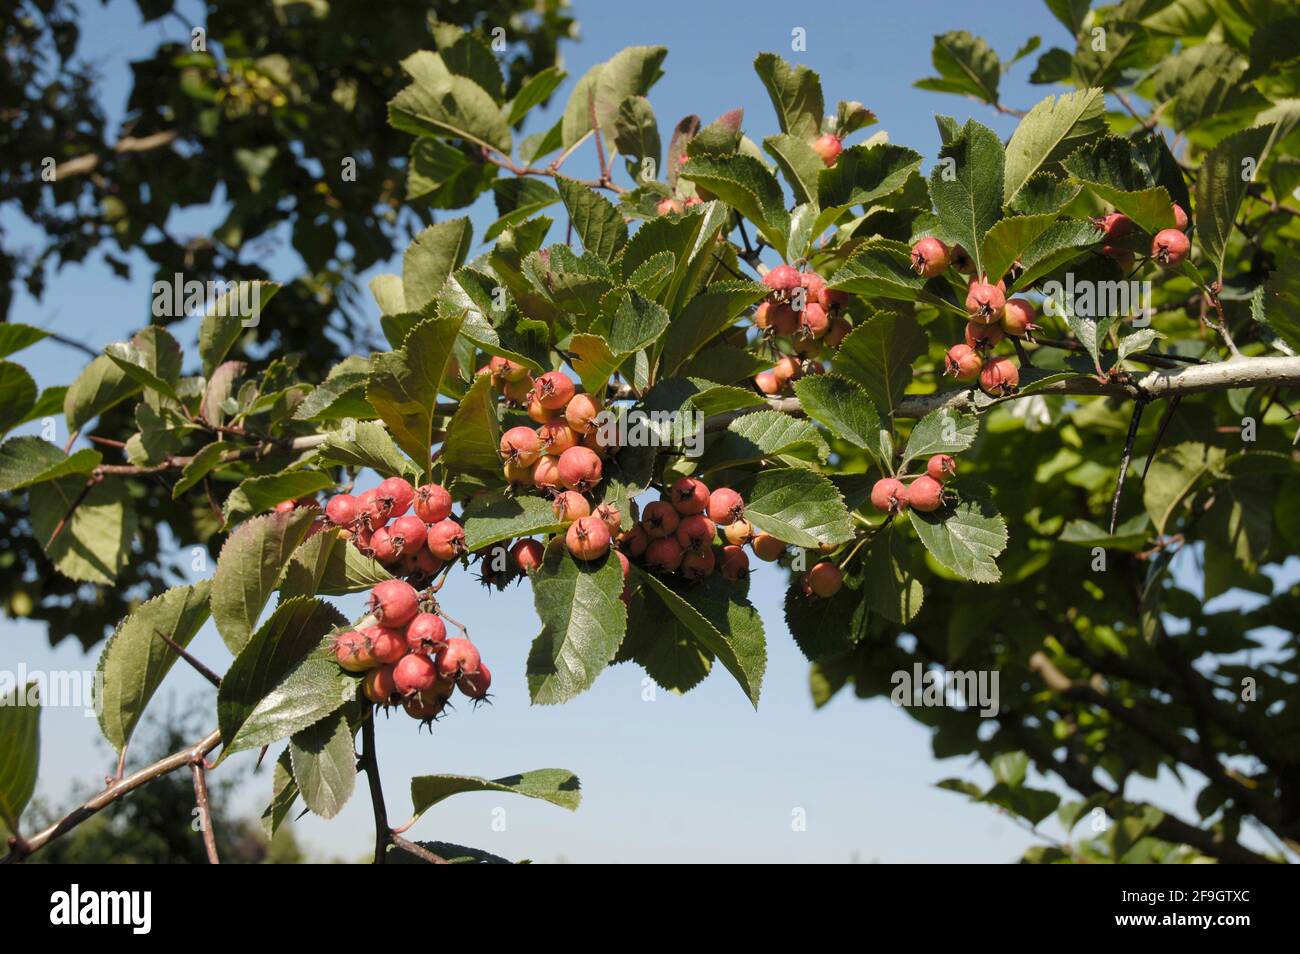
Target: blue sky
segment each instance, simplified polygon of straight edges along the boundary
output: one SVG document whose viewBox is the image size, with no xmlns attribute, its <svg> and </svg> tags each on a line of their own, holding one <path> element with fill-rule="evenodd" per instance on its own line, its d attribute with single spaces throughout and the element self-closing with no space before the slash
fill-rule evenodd
<svg viewBox="0 0 1300 954">
<path fill-rule="evenodd" d="M 539 628 L 527 587 L 490 595 L 458 574 L 444 599 L 450 614 L 466 623 L 495 674 L 495 705 L 472 712 L 465 708 L 426 734 L 400 714 L 378 728 L 390 815 L 399 819 L 409 807 L 406 780 L 413 774 L 448 772 L 499 776 L 537 767 L 568 767 L 582 778 L 584 799 L 576 815 L 531 800 L 463 795 L 429 812 L 410 837 L 456 841 L 514 857 L 582 861 L 1011 861 L 1034 840 L 992 811 L 935 788 L 933 783 L 955 774 L 986 782 L 980 766 L 931 758 L 928 732 L 885 701 L 861 702 L 846 694 L 814 713 L 807 686 L 807 664 L 783 627 L 781 603 L 784 579 L 764 566 L 754 578 L 750 592 L 768 627 L 768 669 L 757 713 L 722 668 L 684 698 L 660 691 L 648 700 L 641 670 L 626 665 L 603 673 L 593 689 L 562 707 L 529 707 L 523 673 L 527 646 Z M 658 3 L 652 8 L 575 0 L 582 39 L 563 48 L 570 77 L 548 115 L 535 117 L 526 132 L 550 125 L 577 75 L 628 45 L 668 45 L 666 75 L 650 95 L 664 133 L 688 112 L 709 120 L 738 105 L 746 110 L 746 130 L 754 140 L 777 130 L 770 106 L 751 65 L 756 52 L 771 50 L 820 70 L 829 106 L 840 98 L 861 100 L 879 116 L 879 128 L 931 158 L 939 148 L 933 113 L 974 116 L 1006 136 L 1015 122 L 975 103 L 912 89 L 911 82 L 930 73 L 931 35 L 951 28 L 980 32 L 1006 57 L 1036 32 L 1048 47 L 1066 37 L 1041 3 L 1026 0 L 990 5 L 934 0 L 928 3 Z M 148 269 L 139 266 L 130 282 L 116 280 L 98 260 L 62 271 L 41 303 L 19 296 L 11 318 L 71 335 L 97 348 L 126 336 L 146 320 L 149 298 Z M 177 22 L 140 26 L 134 4 L 117 0 L 107 9 L 86 1 L 84 52 L 103 69 L 103 92 L 114 111 L 125 103 L 129 60 L 184 32 Z M 105 772 L 111 758 L 94 721 L 68 709 L 44 713 L 41 797 L 64 804 L 74 782 L 91 783 Z M 85 656 L 69 642 L 50 650 L 39 626 L 0 622 L 0 669 L 93 669 L 97 653 Z M 367 796 L 360 789 L 338 819 L 298 822 L 298 837 L 318 856 L 361 857 L 372 837 Z M 81 356 L 46 342 L 18 356 L 43 387 L 68 382 Z M 180 665 L 163 692 L 211 712 L 213 690 Z M 1025 109 L 1050 92 L 1026 83 L 1031 64 L 1021 64 L 1004 79 L 1004 101 Z M 259 814 L 270 792 L 266 769 L 238 791 L 236 809 Z M 210 626 L 193 642 L 192 651 L 220 671 L 230 658 Z M 496 214 L 483 200 L 470 211 L 479 235 Z M 278 279 L 292 279 L 296 262 L 281 253 L 270 261 Z M 1161 794 L 1186 813 L 1188 798 L 1164 782 Z M 790 52 L 791 30 L 806 30 L 807 53 Z M 337 601 L 346 616 L 359 616 L 361 598 Z M 492 825 L 497 808 L 506 810 L 504 832 Z M 791 830 L 797 813 L 807 816 L 806 831 Z M 182 343 L 193 346 L 193 327 L 181 326 Z M 210 220 L 200 212 L 185 219 L 199 227 Z"/>
</svg>

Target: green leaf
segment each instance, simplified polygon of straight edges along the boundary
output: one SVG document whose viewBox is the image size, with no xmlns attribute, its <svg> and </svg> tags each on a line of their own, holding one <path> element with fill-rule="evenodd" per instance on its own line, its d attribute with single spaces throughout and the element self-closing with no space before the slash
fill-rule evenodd
<svg viewBox="0 0 1300 954">
<path fill-rule="evenodd" d="M 534 177 L 516 177 L 497 180 L 492 187 L 495 197 L 498 217 L 488 228 L 484 234 L 484 241 L 490 241 L 506 230 L 529 219 L 537 213 L 562 200 L 560 193 L 546 182 Z"/>
<path fill-rule="evenodd" d="M 918 81 L 914 84 L 918 88 L 939 92 L 945 92 L 971 96 L 990 105 L 997 105 L 999 101 L 999 84 L 1002 73 L 1002 66 L 997 55 L 984 40 L 965 31 L 952 31 L 935 37 L 931 55 L 933 64 L 939 76 Z"/>
<path fill-rule="evenodd" d="M 504 98 L 504 82 L 500 64 L 493 50 L 486 40 L 475 34 L 464 31 L 450 44 L 438 43 L 438 52 L 447 68 L 454 74 L 470 79 L 498 101 Z"/>
<path fill-rule="evenodd" d="M 752 222 L 769 244 L 784 256 L 790 219 L 785 207 L 785 197 L 777 180 L 760 161 L 748 155 L 739 154 L 731 157 L 700 156 L 691 158 L 680 171 L 680 175 L 707 189 Z"/>
<path fill-rule="evenodd" d="M 354 355 L 347 357 L 332 368 L 326 378 L 298 405 L 293 414 L 293 420 L 310 421 L 322 421 L 339 420 L 349 417 L 364 417 L 373 416 L 374 412 L 365 401 L 364 393 L 370 372 L 370 361 L 363 357 Z"/>
<path fill-rule="evenodd" d="M 659 173 L 662 147 L 657 121 L 652 106 L 644 96 L 630 96 L 621 103 L 615 121 L 615 131 L 614 144 L 620 154 L 626 157 L 628 173 L 639 185 L 654 180 Z"/>
<path fill-rule="evenodd" d="M 1270 274 L 1263 288 L 1261 302 L 1268 327 L 1294 351 L 1300 351 L 1300 255 L 1282 249 L 1276 270 Z"/>
<path fill-rule="evenodd" d="M 197 484 L 222 463 L 222 458 L 226 453 L 237 452 L 241 446 L 232 442 L 214 441 L 201 448 L 183 468 L 181 477 L 173 487 L 172 493 L 173 499 L 177 499 L 184 493 Z"/>
<path fill-rule="evenodd" d="M 327 473 L 317 470 L 304 469 L 286 471 L 244 479 L 228 496 L 223 506 L 224 519 L 223 530 L 227 530 L 248 518 L 271 510 L 276 504 L 313 495 L 320 491 L 333 489 L 336 485 L 334 479 Z"/>
<path fill-rule="evenodd" d="M 179 376 L 182 356 L 180 346 L 168 332 L 158 327 L 149 327 L 135 335 L 130 342 L 115 342 L 105 347 L 105 353 L 124 372 L 148 391 L 154 391 L 176 401 L 180 401 L 175 389 Z"/>
<path fill-rule="evenodd" d="M 569 555 L 561 539 L 557 538 L 547 547 L 544 562 L 532 578 L 535 606 L 544 628 L 533 644 L 526 663 L 530 696 L 533 704 L 553 704 L 569 700 L 592 685 L 601 671 L 612 661 L 625 635 L 627 610 L 620 599 L 624 584 L 620 561 L 612 554 L 591 562 L 579 562 Z"/>
<path fill-rule="evenodd" d="M 121 483 L 104 483 L 94 485 L 82 499 L 86 484 L 85 476 L 68 476 L 34 485 L 29 492 L 32 528 L 35 536 L 58 571 L 73 580 L 110 586 L 126 564 L 138 522 L 129 493 Z M 66 516 L 66 524 L 53 541 L 54 532 Z M 82 500 L 73 511 L 73 503 Z"/>
<path fill-rule="evenodd" d="M 508 124 L 512 127 L 519 123 L 531 109 L 547 100 L 567 75 L 561 68 L 549 66 L 529 77 L 509 104 Z"/>
<path fill-rule="evenodd" d="M 406 308 L 410 312 L 420 311 L 437 297 L 451 273 L 463 265 L 472 242 L 472 227 L 468 218 L 457 218 L 439 222 L 426 228 L 417 234 L 404 253 L 402 278 Z"/>
<path fill-rule="evenodd" d="M 262 828 L 268 838 L 273 838 L 282 823 L 289 817 L 299 794 L 298 786 L 293 777 L 289 750 L 286 746 L 277 760 L 273 769 L 272 799 L 261 815 Z"/>
<path fill-rule="evenodd" d="M 617 356 L 630 354 L 647 347 L 657 341 L 668 327 L 670 320 L 668 312 L 659 304 L 629 290 L 616 292 L 609 297 L 604 304 L 608 317 L 594 324 L 590 330 L 604 335 L 612 353 Z"/>
<path fill-rule="evenodd" d="M 952 305 L 927 290 L 925 280 L 911 269 L 906 246 L 896 243 L 871 242 L 862 245 L 845 265 L 833 275 L 828 287 L 866 298 L 881 297 L 910 301 L 920 300 L 951 309 Z"/>
<path fill-rule="evenodd" d="M 323 636 L 347 622 L 335 608 L 320 600 L 298 597 L 280 604 L 264 625 L 240 648 L 218 689 L 217 714 L 223 741 L 222 759 L 235 752 L 255 748 L 286 737 L 319 721 L 355 696 L 357 681 L 345 675 L 323 646 Z"/>
<path fill-rule="evenodd" d="M 1001 216 L 1004 175 L 1004 151 L 1000 139 L 988 128 L 972 120 L 967 122 L 960 136 L 942 147 L 939 160 L 930 175 L 930 191 L 938 221 L 937 235 L 950 244 L 961 244 L 975 259 L 978 272 L 987 272 L 980 257 L 984 236 Z"/>
<path fill-rule="evenodd" d="M 615 662 L 634 661 L 660 686 L 676 693 L 685 693 L 701 682 L 711 670 L 714 657 L 696 638 L 689 628 L 677 620 L 649 588 L 639 588 L 631 595 L 628 607 L 628 631 Z"/>
<path fill-rule="evenodd" d="M 985 235 L 981 253 L 984 267 L 990 275 L 1006 275 L 1029 247 L 1056 222 L 1055 212 L 1035 215 L 1021 215 L 1004 218 L 995 223 Z"/>
<path fill-rule="evenodd" d="M 719 335 L 748 307 L 762 300 L 769 290 L 761 282 L 727 281 L 710 285 L 690 300 L 683 311 L 673 318 L 665 337 L 662 358 L 663 374 L 672 375 L 700 349 Z"/>
<path fill-rule="evenodd" d="M 358 548 L 341 539 L 337 529 L 329 529 L 309 536 L 295 549 L 288 563 L 280 589 L 282 600 L 298 596 L 339 595 L 369 590 L 379 583 L 394 577 L 374 559 L 364 556 Z"/>
<path fill-rule="evenodd" d="M 43 389 L 35 403 L 27 412 L 20 424 L 53 417 L 63 412 L 66 399 L 69 388 L 65 386 L 52 386 Z"/>
<path fill-rule="evenodd" d="M 441 458 L 449 473 L 476 475 L 498 481 L 503 473 L 499 447 L 501 430 L 496 413 L 496 396 L 493 390 L 491 375 L 484 374 L 477 377 L 465 396 L 460 402 L 447 427 Z"/>
<path fill-rule="evenodd" d="M 804 377 L 795 382 L 795 391 L 805 412 L 814 420 L 828 428 L 833 435 L 869 452 L 881 468 L 888 467 L 880 442 L 880 420 L 874 404 L 860 384 L 834 373 Z"/>
<path fill-rule="evenodd" d="M 217 298 L 201 320 L 199 332 L 199 353 L 205 375 L 209 375 L 224 361 L 232 346 L 246 328 L 256 327 L 263 309 L 281 287 L 279 283 L 260 281 L 234 282 L 225 294 Z"/>
<path fill-rule="evenodd" d="M 911 558 L 910 551 L 902 535 L 891 528 L 873 540 L 864 562 L 864 596 L 872 611 L 900 625 L 906 625 L 921 611 L 925 590 L 910 569 Z"/>
<path fill-rule="evenodd" d="M 761 410 L 734 419 L 723 432 L 712 434 L 699 465 L 700 473 L 708 473 L 728 467 L 764 460 L 773 460 L 788 456 L 825 461 L 829 451 L 820 433 L 812 423 L 775 410 Z"/>
<path fill-rule="evenodd" d="M 94 359 L 82 372 L 70 387 L 65 397 L 64 412 L 69 430 L 74 432 L 82 429 L 85 425 L 105 411 L 140 391 L 142 387 L 107 356 L 101 356 Z"/>
<path fill-rule="evenodd" d="M 1143 496 L 1145 507 L 1153 522 L 1156 535 L 1163 535 L 1172 527 L 1174 518 L 1182 503 L 1206 478 L 1222 472 L 1225 456 L 1223 449 L 1194 442 L 1186 442 L 1160 450 L 1152 461 L 1143 482 Z"/>
<path fill-rule="evenodd" d="M 1274 130 L 1274 126 L 1257 126 L 1237 132 L 1224 139 L 1204 156 L 1197 176 L 1195 194 L 1197 240 L 1214 267 L 1218 279 L 1222 282 L 1229 239 L 1241 204 L 1253 179 L 1252 170 L 1262 167 Z"/>
<path fill-rule="evenodd" d="M 158 636 L 159 632 L 183 648 L 187 647 L 209 616 L 209 580 L 193 584 L 174 587 L 135 608 L 118 627 L 105 646 L 98 663 L 98 671 L 103 681 L 98 688 L 96 702 L 100 725 L 106 738 L 119 753 L 124 750 L 146 707 L 167 674 L 179 659 L 177 652 Z"/>
<path fill-rule="evenodd" d="M 584 130 L 591 127 L 590 117 L 592 113 L 607 142 L 613 142 L 617 135 L 617 118 L 622 103 L 631 96 L 645 96 L 663 73 L 661 65 L 668 52 L 665 46 L 632 46 L 622 50 L 602 65 L 591 87 L 590 104 L 584 98 L 579 105 L 587 118 Z M 569 114 L 565 111 L 566 145 L 568 141 Z"/>
<path fill-rule="evenodd" d="M 24 421 L 35 404 L 37 399 L 37 386 L 30 374 L 20 365 L 6 361 L 0 361 L 0 436 Z"/>
<path fill-rule="evenodd" d="M 622 215 L 610 201 L 589 187 L 570 179 L 557 176 L 555 181 L 576 232 L 584 249 L 609 262 L 627 240 L 628 230 Z"/>
<path fill-rule="evenodd" d="M 467 548 L 472 552 L 495 543 L 513 538 L 555 532 L 564 528 L 557 520 L 550 500 L 535 496 L 502 497 L 486 494 L 472 499 L 463 511 L 463 523 Z"/>
<path fill-rule="evenodd" d="M 754 67 L 765 86 L 776 112 L 781 131 L 807 141 L 815 139 L 819 134 L 824 111 L 824 100 L 819 78 L 813 70 L 803 66 L 794 66 L 775 54 L 763 52 L 755 58 Z"/>
<path fill-rule="evenodd" d="M 469 78 L 453 74 L 439 54 L 419 50 L 401 62 L 402 67 L 414 81 L 398 93 L 388 106 L 389 122 L 394 128 L 419 136 L 445 134 L 509 154 L 512 148 L 510 125 L 490 93 Z"/>
<path fill-rule="evenodd" d="M 1020 122 L 1007 145 L 1003 200 L 1009 206 L 1024 186 L 1035 174 L 1066 157 L 1079 146 L 1106 133 L 1107 127 L 1104 114 L 1104 91 L 1093 87 L 1056 97 L 1049 96 L 1034 106 Z M 1000 275 L 1004 272 L 990 266 L 988 274 Z"/>
<path fill-rule="evenodd" d="M 911 461 L 937 454 L 957 454 L 969 449 L 973 444 L 979 432 L 979 418 L 973 414 L 964 414 L 947 407 L 940 407 L 930 412 L 914 426 L 905 449 L 900 470 L 904 470 Z"/>
<path fill-rule="evenodd" d="M 48 337 L 47 332 L 25 324 L 9 322 L 0 323 L 0 358 L 4 358 L 41 341 Z"/>
<path fill-rule="evenodd" d="M 73 474 L 90 474 L 102 461 L 102 454 L 90 449 L 82 449 L 69 456 L 53 444 L 34 436 L 15 436 L 0 444 L 0 492 L 17 490 L 29 486 Z"/>
<path fill-rule="evenodd" d="M 459 209 L 471 204 L 493 181 L 497 173 L 497 167 L 485 162 L 470 152 L 474 147 L 426 137 L 414 140 L 410 147 L 410 157 L 407 166 L 407 184 L 406 197 L 409 202 L 437 209 Z M 400 303 L 396 312 L 403 311 Z"/>
<path fill-rule="evenodd" d="M 734 677 L 753 705 L 757 707 L 767 660 L 764 634 L 759 614 L 738 591 L 737 587 L 714 574 L 689 589 L 689 600 L 654 575 L 636 568 L 633 577 L 651 590 L 675 618 L 692 633 L 695 639 L 721 662 Z"/>
<path fill-rule="evenodd" d="M 40 743 L 40 705 L 35 682 L 24 686 L 16 686 L 0 700 L 0 819 L 11 834 L 18 834 L 21 815 L 34 793 L 39 765 Z M 23 704 L 18 704 L 20 692 Z"/>
<path fill-rule="evenodd" d="M 397 443 L 424 473 L 428 472 L 437 399 L 462 322 L 464 316 L 426 319 L 412 329 L 402 347 L 396 351 L 373 355 L 367 398 L 384 420 Z"/>
<path fill-rule="evenodd" d="M 988 583 L 996 582 L 1001 576 L 994 558 L 1005 549 L 1008 538 L 1006 523 L 988 497 L 982 491 L 964 488 L 960 499 L 948 502 L 938 510 L 928 513 L 908 510 L 909 518 L 922 543 L 939 564 L 966 580 Z"/>
<path fill-rule="evenodd" d="M 990 768 L 996 782 L 1013 788 L 1021 786 L 1025 778 L 1029 763 L 1028 755 L 1022 751 L 1000 753 L 993 757 L 990 763 Z"/>
<path fill-rule="evenodd" d="M 339 710 L 292 736 L 288 747 L 294 779 L 306 804 L 316 814 L 327 819 L 336 816 L 354 792 L 357 773 L 353 731 L 344 712 Z"/>
<path fill-rule="evenodd" d="M 329 432 L 325 443 L 320 446 L 315 457 L 316 462 L 326 465 L 339 465 L 357 469 L 370 469 L 379 474 L 403 476 L 417 481 L 421 473 L 399 449 L 386 429 L 374 422 L 353 422 L 352 424 Z"/>
<path fill-rule="evenodd" d="M 833 167 L 824 169 L 818 174 L 816 199 L 822 211 L 812 231 L 818 235 L 833 224 L 853 206 L 869 207 L 877 201 L 902 189 L 920 168 L 922 156 L 913 150 L 890 143 L 881 142 L 870 145 L 859 145 L 844 150 Z"/>
<path fill-rule="evenodd" d="M 586 391 L 595 394 L 603 393 L 609 380 L 623 362 L 625 355 L 615 355 L 606 340 L 599 335 L 583 334 L 576 334 L 571 337 L 568 349 L 573 356 L 571 363 Z"/>
<path fill-rule="evenodd" d="M 926 336 L 911 316 L 900 316 L 891 312 L 879 312 L 853 330 L 842 343 L 831 362 L 834 371 L 860 384 L 866 391 L 875 406 L 886 418 L 891 417 L 912 377 L 912 364 L 926 350 Z"/>
<path fill-rule="evenodd" d="M 212 581 L 211 598 L 212 614 L 220 635 L 232 653 L 238 653 L 248 641 L 269 598 L 283 577 L 290 556 L 306 536 L 318 513 L 312 508 L 297 508 L 288 512 L 276 512 L 253 518 L 237 527 L 222 548 Z"/>
<path fill-rule="evenodd" d="M 746 494 L 746 519 L 754 526 L 791 545 L 814 549 L 847 541 L 853 537 L 853 525 L 840 493 L 826 477 L 802 468 L 769 469 L 759 474 Z"/>
<path fill-rule="evenodd" d="M 806 139 L 791 134 L 783 134 L 765 138 L 762 144 L 768 153 L 773 156 L 791 187 L 798 203 L 817 202 L 819 176 L 826 167 L 820 156 L 814 151 Z"/>
<path fill-rule="evenodd" d="M 581 799 L 579 778 L 567 770 L 552 768 L 536 770 L 492 780 L 476 777 L 452 775 L 430 775 L 413 777 L 411 781 L 411 797 L 415 820 L 443 800 L 462 793 L 483 792 L 511 793 L 541 800 L 572 811 L 577 809 Z"/>
</svg>

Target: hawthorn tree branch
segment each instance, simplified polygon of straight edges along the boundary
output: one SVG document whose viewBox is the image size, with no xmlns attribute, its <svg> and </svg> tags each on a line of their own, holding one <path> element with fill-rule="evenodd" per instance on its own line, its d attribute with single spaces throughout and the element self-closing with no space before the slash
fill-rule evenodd
<svg viewBox="0 0 1300 954">
<path fill-rule="evenodd" d="M 114 781 L 102 791 L 62 818 L 33 836 L 25 837 L 14 835 L 9 838 L 10 853 L 0 860 L 0 864 L 20 862 L 53 840 L 65 834 L 132 791 L 205 757 L 221 742 L 220 730 L 216 730 L 196 743 L 140 769 L 129 776 Z"/>
<path fill-rule="evenodd" d="M 141 137 L 127 136 L 122 138 L 112 147 L 111 152 L 117 155 L 121 155 L 151 151 L 169 145 L 180 136 L 179 130 L 168 130 Z M 104 156 L 98 153 L 89 153 L 66 161 L 57 165 L 54 170 L 54 181 L 93 172 L 103 160 Z"/>
<path fill-rule="evenodd" d="M 220 860 L 217 849 L 211 815 L 206 778 L 206 768 L 203 757 L 201 756 L 191 762 L 196 804 L 199 814 L 199 822 L 208 859 L 210 864 L 219 864 Z"/>
<path fill-rule="evenodd" d="M 373 810 L 375 831 L 374 864 L 386 864 L 387 845 L 393 840 L 394 834 L 389 824 L 378 768 L 375 741 L 374 713 L 373 708 L 362 723 L 362 749 L 360 759 L 360 765 L 367 775 Z"/>
</svg>

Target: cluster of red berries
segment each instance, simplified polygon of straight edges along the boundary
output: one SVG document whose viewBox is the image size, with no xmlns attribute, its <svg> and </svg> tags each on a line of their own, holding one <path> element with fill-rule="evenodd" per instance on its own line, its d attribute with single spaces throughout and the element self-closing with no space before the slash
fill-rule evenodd
<svg viewBox="0 0 1300 954">
<path fill-rule="evenodd" d="M 814 272 L 801 272 L 792 266 L 783 264 L 773 268 L 764 275 L 763 282 L 771 291 L 754 313 L 753 322 L 780 354 L 774 368 L 760 373 L 754 379 L 759 390 L 768 395 L 776 395 L 787 389 L 792 381 L 806 374 L 824 373 L 824 366 L 817 360 L 825 347 L 837 348 L 853 328 L 844 314 L 850 299 L 847 293 L 827 288 L 824 278 Z M 788 342 L 790 353 L 784 353 L 778 341 Z"/>
<path fill-rule="evenodd" d="M 1190 242 L 1186 234 L 1190 219 L 1180 205 L 1173 203 L 1172 208 L 1176 224 L 1175 228 L 1161 230 L 1153 237 L 1150 249 L 1150 257 L 1160 266 L 1166 268 L 1176 268 L 1185 261 L 1190 251 Z M 1124 241 L 1135 232 L 1136 225 L 1130 218 L 1120 212 L 1113 212 L 1094 221 L 1103 232 L 1103 254 L 1113 259 L 1126 271 L 1133 267 L 1135 260 L 1135 249 Z"/>
<path fill-rule="evenodd" d="M 465 637 L 448 637 L 445 624 L 431 595 L 423 600 L 415 588 L 402 580 L 389 580 L 374 586 L 367 605 L 373 624 L 339 634 L 334 641 L 334 655 L 340 666 L 348 672 L 364 673 L 363 691 L 368 701 L 385 707 L 400 704 L 410 717 L 428 723 L 442 714 L 456 688 L 476 703 L 486 699 L 492 676 L 473 643 Z"/>
<path fill-rule="evenodd" d="M 928 459 L 924 473 L 912 476 L 885 477 L 874 483 L 871 494 L 871 504 L 881 513 L 898 514 L 910 508 L 920 512 L 932 512 L 942 507 L 950 495 L 945 485 L 956 473 L 955 458 L 946 454 L 937 454 Z M 910 484 L 904 484 L 904 479 L 910 479 Z"/>
<path fill-rule="evenodd" d="M 373 558 L 400 576 L 428 580 L 441 571 L 445 564 L 466 553 L 463 527 L 452 515 L 452 498 L 445 487 L 432 483 L 417 488 L 401 477 L 388 477 L 377 486 L 358 495 L 340 494 L 330 498 L 325 509 L 326 518 L 365 555 Z"/>
</svg>

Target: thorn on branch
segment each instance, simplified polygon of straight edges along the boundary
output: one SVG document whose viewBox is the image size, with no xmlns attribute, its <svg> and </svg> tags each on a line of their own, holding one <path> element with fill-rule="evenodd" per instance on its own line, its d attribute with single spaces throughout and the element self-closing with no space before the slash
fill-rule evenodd
<svg viewBox="0 0 1300 954">
<path fill-rule="evenodd" d="M 1147 398 L 1138 398 L 1134 407 L 1118 474 L 1116 486 L 1112 502 L 1109 530 L 1110 535 L 1114 535 L 1116 528 L 1119 509 L 1126 475 L 1131 459 L 1133 448 L 1144 409 L 1147 404 Z"/>
<path fill-rule="evenodd" d="M 183 659 L 188 663 L 201 675 L 215 687 L 219 687 L 221 681 L 214 671 L 202 663 L 170 637 L 159 630 L 154 628 L 154 634 L 161 639 Z"/>
</svg>

